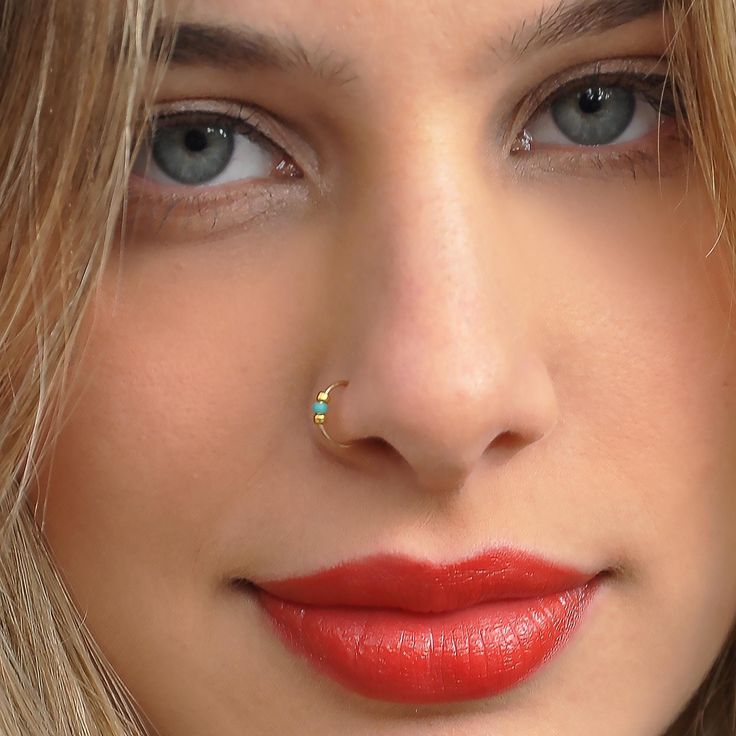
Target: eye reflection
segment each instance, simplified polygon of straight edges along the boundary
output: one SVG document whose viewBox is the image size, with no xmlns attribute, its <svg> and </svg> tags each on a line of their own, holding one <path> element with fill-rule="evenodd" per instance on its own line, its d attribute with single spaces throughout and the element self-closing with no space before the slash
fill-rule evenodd
<svg viewBox="0 0 736 736">
<path fill-rule="evenodd" d="M 235 135 L 224 127 L 198 126 L 181 126 L 165 127 L 156 132 L 152 147 L 152 160 L 164 174 L 176 182 L 193 185 L 206 183 L 214 179 L 222 173 L 231 161 L 235 150 Z"/>
<path fill-rule="evenodd" d="M 582 145 L 606 145 L 614 142 L 627 130 L 634 117 L 637 101 L 633 92 L 619 87 L 590 87 L 583 90 L 564 97 L 553 104 L 551 110 L 554 121 L 562 133 L 573 142 Z"/>
<path fill-rule="evenodd" d="M 134 164 L 133 171 L 140 178 L 153 183 L 193 187 L 210 186 L 251 179 L 294 178 L 300 174 L 290 158 L 273 142 L 255 126 L 237 118 L 198 112 L 195 119 L 186 113 L 159 118 L 153 125 L 153 132 Z"/>
<path fill-rule="evenodd" d="M 531 151 L 535 144 L 549 144 L 555 146 L 602 147 L 644 139 L 667 119 L 675 117 L 670 100 L 671 95 L 665 77 L 633 76 L 631 80 L 615 84 L 604 84 L 595 79 L 579 80 L 572 85 L 565 85 L 540 106 L 522 132 L 522 140 L 516 140 L 515 151 Z"/>
</svg>

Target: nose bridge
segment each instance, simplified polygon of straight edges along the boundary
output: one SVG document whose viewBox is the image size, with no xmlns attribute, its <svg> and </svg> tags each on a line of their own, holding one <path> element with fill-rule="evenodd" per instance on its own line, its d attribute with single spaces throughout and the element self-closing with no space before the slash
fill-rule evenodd
<svg viewBox="0 0 736 736">
<path fill-rule="evenodd" d="M 421 115 L 418 109 L 400 131 L 395 128 L 375 147 L 382 152 L 372 158 L 370 196 L 360 195 L 362 220 L 356 228 L 371 244 L 361 249 L 364 273 L 374 274 L 384 290 L 383 304 L 391 308 L 393 329 L 407 339 L 453 342 L 455 350 L 438 351 L 435 359 L 464 359 L 458 352 L 470 345 L 462 336 L 470 331 L 479 339 L 478 330 L 495 331 L 502 326 L 502 321 L 487 319 L 486 310 L 498 314 L 509 306 L 502 281 L 509 266 L 508 247 L 499 242 L 504 226 L 502 218 L 490 214 L 504 204 L 496 199 L 489 177 L 483 178 L 483 168 L 470 136 L 459 134 L 462 124 L 443 114 Z"/>
<path fill-rule="evenodd" d="M 342 296 L 353 306 L 349 311 L 351 397 L 342 410 L 341 424 L 351 437 L 380 437 L 408 461 L 423 485 L 448 487 L 460 484 L 498 436 L 509 432 L 529 443 L 546 433 L 554 412 L 554 399 L 544 366 L 528 345 L 524 321 L 514 306 L 522 276 L 510 253 L 500 212 L 501 202 L 494 204 L 475 153 L 442 125 L 433 131 L 425 128 L 402 135 L 402 145 L 392 145 L 390 162 L 362 196 L 351 231 L 357 234 L 351 244 L 354 289 Z"/>
<path fill-rule="evenodd" d="M 432 383 L 435 392 L 457 402 L 467 401 L 472 388 L 476 390 L 490 372 L 500 373 L 509 358 L 508 332 L 513 330 L 506 313 L 509 305 L 503 282 L 503 254 L 490 252 L 498 243 L 492 243 L 484 209 L 479 204 L 478 191 L 468 179 L 462 180 L 459 166 L 453 169 L 453 156 L 443 161 L 423 160 L 422 165 L 395 177 L 383 221 L 378 223 L 376 256 L 379 252 L 384 268 L 377 270 L 384 290 L 383 307 L 378 314 L 384 325 L 373 334 L 380 335 L 386 369 L 394 372 L 399 366 L 390 367 L 393 360 L 405 368 L 411 365 L 417 389 L 421 386 L 426 395 Z"/>
</svg>

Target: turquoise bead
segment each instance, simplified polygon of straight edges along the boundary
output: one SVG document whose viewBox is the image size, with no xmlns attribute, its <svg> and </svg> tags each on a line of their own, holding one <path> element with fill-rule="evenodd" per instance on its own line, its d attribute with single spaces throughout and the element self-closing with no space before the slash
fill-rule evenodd
<svg viewBox="0 0 736 736">
<path fill-rule="evenodd" d="M 312 409 L 315 414 L 326 414 L 328 410 L 328 404 L 325 402 L 317 402 L 313 404 Z"/>
</svg>

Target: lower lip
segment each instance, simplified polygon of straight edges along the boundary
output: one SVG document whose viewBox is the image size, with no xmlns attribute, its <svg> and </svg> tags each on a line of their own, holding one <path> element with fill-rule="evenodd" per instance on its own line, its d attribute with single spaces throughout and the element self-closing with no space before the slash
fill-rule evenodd
<svg viewBox="0 0 736 736">
<path fill-rule="evenodd" d="M 578 588 L 538 598 L 497 601 L 449 612 L 426 614 L 398 610 L 343 606 L 323 607 L 289 602 L 258 589 L 258 600 L 288 647 L 303 655 L 321 671 L 356 693 L 379 700 L 418 704 L 452 702 L 493 696 L 518 685 L 561 649 L 581 623 L 583 615 L 599 586 L 597 578 Z"/>
</svg>

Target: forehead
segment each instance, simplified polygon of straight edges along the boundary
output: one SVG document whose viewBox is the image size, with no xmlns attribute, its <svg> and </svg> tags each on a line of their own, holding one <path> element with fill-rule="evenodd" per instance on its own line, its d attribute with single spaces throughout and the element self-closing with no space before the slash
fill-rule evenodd
<svg viewBox="0 0 736 736">
<path fill-rule="evenodd" d="M 185 30 L 179 43 L 180 60 L 200 63 L 199 52 L 207 45 L 204 55 L 236 57 L 245 48 L 244 62 L 250 63 L 258 56 L 277 67 L 282 61 L 315 64 L 343 78 L 352 78 L 354 62 L 411 66 L 440 64 L 476 68 L 497 67 L 541 50 L 610 31 L 637 20 L 648 17 L 650 26 L 664 28 L 662 17 L 663 0 L 499 0 L 492 1 L 422 0 L 291 0 L 177 0 L 177 19 Z"/>
<path fill-rule="evenodd" d="M 179 7 L 185 14 L 191 13 L 215 19 L 233 19 L 246 18 L 254 22 L 260 18 L 265 22 L 298 23 L 305 27 L 324 27 L 337 21 L 339 25 L 333 29 L 338 32 L 353 26 L 380 23 L 390 20 L 404 21 L 404 31 L 413 28 L 436 28 L 438 24 L 446 26 L 485 24 L 501 24 L 522 19 L 532 20 L 541 16 L 558 16 L 572 9 L 582 15 L 591 10 L 635 14 L 662 8 L 663 0 L 270 0 L 267 4 L 260 0 L 166 0 L 169 8 Z M 398 28 L 386 25 L 381 31 L 390 34 Z"/>
<path fill-rule="evenodd" d="M 506 0 L 492 0 L 488 3 L 477 0 L 465 0 L 461 3 L 456 0 L 271 0 L 267 3 L 254 0 L 168 0 L 171 8 L 175 4 L 185 12 L 191 12 L 211 17 L 229 18 L 247 17 L 254 20 L 260 17 L 266 21 L 295 22 L 305 25 L 317 26 L 336 21 L 352 26 L 385 21 L 389 19 L 413 20 L 412 26 L 418 23 L 422 25 L 427 19 L 461 21 L 465 18 L 482 16 L 499 18 L 511 16 L 520 6 L 522 12 L 538 12 L 544 7 L 544 0 L 520 0 L 519 4 Z M 385 31 L 393 30 L 385 27 Z"/>
</svg>

